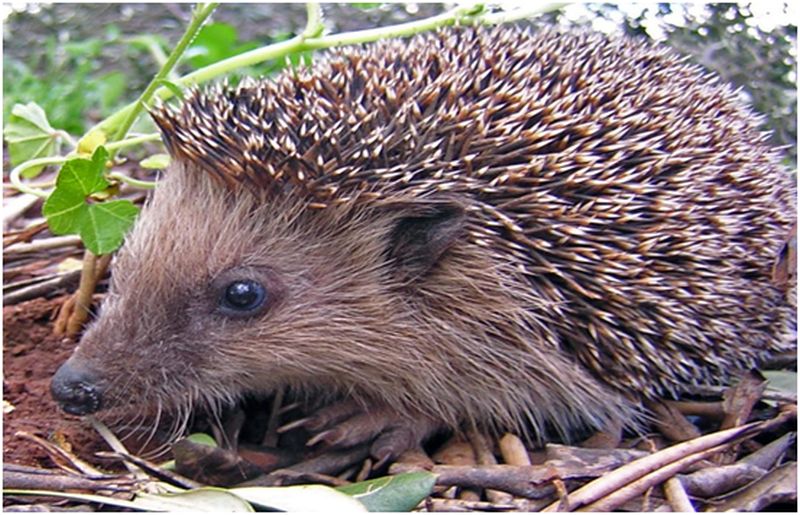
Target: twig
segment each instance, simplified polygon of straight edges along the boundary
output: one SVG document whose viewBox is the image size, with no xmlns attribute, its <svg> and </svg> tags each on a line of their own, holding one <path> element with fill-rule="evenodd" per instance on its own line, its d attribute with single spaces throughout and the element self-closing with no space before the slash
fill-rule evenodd
<svg viewBox="0 0 800 515">
<path fill-rule="evenodd" d="M 626 485 L 652 473 L 658 474 L 662 481 L 678 472 L 687 466 L 723 448 L 732 441 L 755 434 L 776 423 L 779 419 L 784 421 L 791 414 L 782 414 L 770 421 L 749 424 L 736 428 L 720 431 L 669 447 L 621 467 L 582 487 L 569 495 L 567 509 L 574 509 L 592 503 L 621 489 Z M 543 511 L 556 511 L 559 507 L 558 503 L 553 503 Z M 713 448 L 713 452 L 707 451 Z"/>
<path fill-rule="evenodd" d="M 26 227 L 19 230 L 5 232 L 3 236 L 3 247 L 5 248 L 15 243 L 20 242 L 29 241 L 32 237 L 46 229 L 48 227 L 46 221 L 42 221 L 41 218 L 28 223 L 30 224 Z M 9 221 L 8 219 L 4 219 L 5 228 L 7 228 Z M 3 216 L 7 216 L 5 212 Z"/>
<path fill-rule="evenodd" d="M 42 473 L 13 471 L 5 470 L 4 466 L 3 477 L 3 489 L 38 490 L 55 490 L 60 491 L 76 489 L 94 491 L 130 492 L 136 481 L 117 477 L 105 479 L 90 479 L 85 477 L 63 474 L 57 474 L 50 471 L 42 471 Z"/>
<path fill-rule="evenodd" d="M 438 512 L 462 512 L 485 511 L 509 511 L 518 508 L 512 503 L 497 503 L 481 501 L 454 499 L 428 498 L 425 502 L 425 506 L 429 511 Z"/>
<path fill-rule="evenodd" d="M 476 464 L 476 458 L 475 453 L 471 444 L 458 435 L 451 438 L 444 446 L 433 455 L 433 459 L 438 463 L 461 466 L 472 466 Z M 480 501 L 481 497 L 481 489 L 461 488 L 461 492 L 457 492 L 458 487 L 452 487 L 452 492 L 448 490 L 450 498 L 456 497 L 456 492 L 459 499 L 470 501 Z"/>
<path fill-rule="evenodd" d="M 493 465 L 497 463 L 496 459 L 490 448 L 486 437 L 475 429 L 468 431 L 468 437 L 473 447 L 476 457 L 478 463 L 482 465 Z M 513 496 L 506 492 L 490 489 L 486 489 L 485 495 L 488 500 L 494 503 L 500 504 L 509 503 L 513 500 Z"/>
<path fill-rule="evenodd" d="M 159 479 L 170 483 L 181 488 L 190 489 L 202 487 L 203 484 L 161 467 L 147 460 L 126 453 L 114 452 L 101 452 L 95 454 L 101 458 L 114 458 L 124 462 L 129 462 L 145 471 L 149 474 Z"/>
<path fill-rule="evenodd" d="M 687 456 L 667 464 L 651 472 L 641 476 L 637 479 L 613 490 L 594 502 L 585 504 L 577 511 L 596 511 L 609 512 L 614 510 L 623 504 L 646 492 L 661 483 L 672 477 L 692 464 L 710 457 L 727 449 L 732 442 L 728 442 Z M 606 478 L 602 478 L 592 483 L 599 483 Z M 571 500 L 567 502 L 572 506 L 575 501 Z M 570 494 L 570 499 L 574 499 L 574 494 Z M 551 511 L 547 509 L 543 511 Z"/>
<path fill-rule="evenodd" d="M 89 421 L 93 427 L 113 450 L 118 453 L 124 455 L 129 455 L 128 451 L 115 435 L 101 422 L 91 415 L 88 415 L 84 418 Z M 139 480 L 147 480 L 148 478 L 146 473 L 137 466 L 127 461 L 123 461 L 123 463 L 128 470 Z"/>
<path fill-rule="evenodd" d="M 28 440 L 33 442 L 40 446 L 51 458 L 58 466 L 69 472 L 73 472 L 73 468 L 86 476 L 93 478 L 106 478 L 110 476 L 55 444 L 30 433 L 23 431 L 19 431 L 15 433 L 16 437 Z M 62 461 L 67 463 L 72 469 L 63 466 Z"/>
<path fill-rule="evenodd" d="M 501 464 L 495 465 L 460 466 L 444 465 L 435 466 L 429 471 L 437 476 L 437 485 L 444 486 L 459 486 L 478 489 L 487 488 L 508 492 L 514 495 L 534 499 L 538 499 L 551 495 L 554 491 L 554 487 L 549 484 L 553 479 L 561 476 L 561 472 L 556 468 L 545 465 L 534 465 L 526 467 Z M 396 463 L 390 467 L 389 473 L 393 475 L 421 469 L 412 467 L 401 466 Z M 590 476 L 596 475 L 598 470 L 588 472 Z M 574 471 L 580 477 L 586 477 L 586 474 Z"/>
<path fill-rule="evenodd" d="M 664 484 L 664 492 L 668 502 L 674 512 L 695 512 L 694 506 L 692 504 L 687 493 L 678 477 L 670 477 Z"/>
<path fill-rule="evenodd" d="M 669 407 L 675 409 L 684 415 L 688 416 L 692 415 L 707 418 L 714 420 L 720 420 L 725 417 L 725 413 L 721 401 L 714 402 L 704 401 L 676 401 L 666 400 L 662 402 Z"/>
<path fill-rule="evenodd" d="M 77 291 L 72 311 L 66 325 L 66 336 L 72 337 L 78 334 L 82 327 L 84 322 L 88 319 L 92 296 L 94 292 L 96 281 L 95 266 L 97 258 L 92 252 L 87 249 L 84 254 L 83 267 L 78 291 Z"/>
<path fill-rule="evenodd" d="M 3 215 L 3 225 L 4 229 L 8 228 L 12 222 L 21 216 L 39 200 L 39 197 L 35 195 L 25 194 L 21 194 L 8 199 L 7 204 L 4 198 Z"/>
<path fill-rule="evenodd" d="M 9 255 L 24 254 L 64 247 L 81 246 L 81 240 L 79 236 L 59 236 L 34 241 L 29 243 L 14 243 L 3 250 L 4 254 Z"/>
<path fill-rule="evenodd" d="M 29 286 L 19 288 L 18 290 L 3 294 L 3 299 L 4 305 L 11 305 L 45 295 L 59 288 L 67 288 L 73 286 L 80 276 L 80 271 L 75 270 L 56 275 L 50 279 L 45 280 Z M 8 285 L 9 288 L 15 285 Z"/>
</svg>

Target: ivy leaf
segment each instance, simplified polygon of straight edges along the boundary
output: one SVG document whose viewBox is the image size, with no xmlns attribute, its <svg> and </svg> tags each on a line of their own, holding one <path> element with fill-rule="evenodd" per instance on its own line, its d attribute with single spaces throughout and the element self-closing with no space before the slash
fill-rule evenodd
<svg viewBox="0 0 800 515">
<path fill-rule="evenodd" d="M 114 251 L 121 245 L 125 235 L 133 223 L 139 209 L 128 200 L 119 200 L 103 202 L 93 202 L 90 196 L 102 192 L 111 186 L 104 177 L 105 164 L 109 156 L 105 147 L 100 146 L 95 151 L 91 159 L 75 158 L 65 163 L 58 175 L 55 188 L 43 206 L 43 214 L 47 220 L 53 234 L 79 234 L 86 247 L 96 255 L 106 254 Z"/>
<path fill-rule="evenodd" d="M 103 176 L 108 153 L 105 148 L 101 146 L 96 149 L 91 159 L 75 158 L 68 161 L 64 164 L 58 175 L 55 188 L 43 206 L 43 214 L 46 218 L 53 234 L 78 234 L 81 213 L 88 207 L 86 200 L 89 195 L 102 191 L 110 185 Z"/>
<path fill-rule="evenodd" d="M 79 219 L 79 233 L 86 247 L 97 255 L 110 253 L 120 247 L 128 230 L 132 225 L 139 211 L 138 207 L 128 200 L 115 200 L 93 204 L 87 204 Z"/>
<path fill-rule="evenodd" d="M 410 511 L 414 508 L 426 497 L 432 493 L 436 479 L 433 473 L 426 472 L 411 472 L 392 476 L 383 477 L 335 488 L 340 492 L 348 494 L 360 502 L 371 512 L 397 512 Z"/>
<path fill-rule="evenodd" d="M 40 158 L 53 156 L 57 154 L 60 141 L 59 132 L 52 128 L 48 122 L 46 114 L 42 108 L 34 102 L 26 104 L 15 104 L 12 109 L 11 114 L 4 129 L 4 135 L 8 144 L 9 156 L 12 165 L 16 166 L 30 160 Z M 21 176 L 28 178 L 34 177 L 39 174 L 44 167 L 39 166 L 26 169 Z"/>
</svg>

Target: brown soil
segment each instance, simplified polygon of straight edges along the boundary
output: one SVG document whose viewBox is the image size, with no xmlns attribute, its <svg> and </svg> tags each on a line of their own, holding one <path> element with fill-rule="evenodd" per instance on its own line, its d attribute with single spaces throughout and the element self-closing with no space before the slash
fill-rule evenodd
<svg viewBox="0 0 800 515">
<path fill-rule="evenodd" d="M 39 299 L 3 308 L 3 395 L 5 402 L 3 420 L 3 462 L 35 466 L 52 467 L 53 463 L 39 445 L 16 434 L 23 431 L 52 441 L 64 442 L 72 446 L 72 450 L 81 457 L 90 459 L 93 452 L 106 448 L 93 429 L 77 417 L 64 414 L 58 409 L 49 392 L 50 379 L 59 366 L 66 360 L 75 346 L 74 342 L 56 337 L 52 334 L 52 319 L 65 297 L 59 297 L 51 300 Z M 14 409 L 7 413 L 10 406 Z"/>
</svg>

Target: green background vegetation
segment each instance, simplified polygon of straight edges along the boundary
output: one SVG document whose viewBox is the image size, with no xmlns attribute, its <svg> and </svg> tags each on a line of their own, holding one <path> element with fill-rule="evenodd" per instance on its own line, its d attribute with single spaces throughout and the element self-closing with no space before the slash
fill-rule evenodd
<svg viewBox="0 0 800 515">
<path fill-rule="evenodd" d="M 134 99 L 159 67 L 159 59 L 179 38 L 192 5 L 186 4 L 59 4 L 28 7 L 26 11 L 12 12 L 4 22 L 4 119 L 8 118 L 12 104 L 34 101 L 44 108 L 53 127 L 78 135 L 120 106 Z M 540 17 L 534 23 L 590 25 L 605 31 L 614 29 L 643 37 L 655 37 L 720 75 L 726 81 L 741 87 L 755 109 L 766 116 L 765 128 L 773 132 L 774 144 L 787 146 L 787 166 L 796 167 L 796 27 L 790 14 L 781 15 L 781 4 L 775 4 L 779 23 L 772 17 L 767 28 L 746 4 L 712 4 L 691 9 L 679 4 L 661 4 L 638 8 L 638 12 L 611 4 L 588 4 L 566 8 Z M 222 4 L 188 52 L 178 70 L 181 74 L 252 48 L 288 38 L 304 28 L 305 12 L 303 4 Z M 426 17 L 445 9 L 437 4 L 388 5 L 375 3 L 354 5 L 324 5 L 326 27 L 333 32 L 371 27 Z M 286 65 L 282 62 L 269 62 L 240 72 L 249 75 L 269 75 Z"/>
</svg>

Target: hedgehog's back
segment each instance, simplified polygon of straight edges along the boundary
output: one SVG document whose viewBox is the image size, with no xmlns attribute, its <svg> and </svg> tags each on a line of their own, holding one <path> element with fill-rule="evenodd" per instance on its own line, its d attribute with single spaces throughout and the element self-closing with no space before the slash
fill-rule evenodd
<svg viewBox="0 0 800 515">
<path fill-rule="evenodd" d="M 248 82 L 236 88 L 192 93 L 178 111 L 162 110 L 156 118 L 174 157 L 192 162 L 234 188 L 242 184 L 265 196 L 292 189 L 321 209 L 331 204 L 457 197 L 470 212 L 468 244 L 483 247 L 503 266 L 524 271 L 533 293 L 548 300 L 548 311 L 536 314 L 557 330 L 558 344 L 611 386 L 647 392 L 674 391 L 687 382 L 714 381 L 754 362 L 780 346 L 794 310 L 770 279 L 772 263 L 794 219 L 795 203 L 792 183 L 759 128 L 760 119 L 744 106 L 731 88 L 667 50 L 643 42 L 588 33 L 529 32 L 513 28 L 455 29 L 338 52 L 309 71 L 283 73 L 276 81 Z"/>
</svg>

